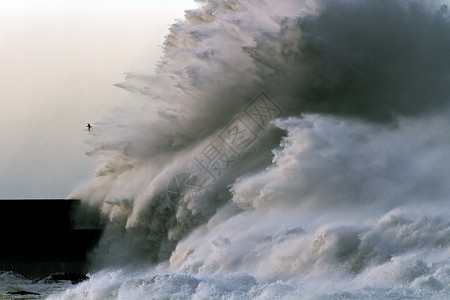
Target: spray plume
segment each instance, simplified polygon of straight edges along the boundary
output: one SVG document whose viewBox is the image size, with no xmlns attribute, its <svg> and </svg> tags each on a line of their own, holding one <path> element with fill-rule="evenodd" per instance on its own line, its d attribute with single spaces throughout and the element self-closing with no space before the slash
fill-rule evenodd
<svg viewBox="0 0 450 300">
<path fill-rule="evenodd" d="M 202 8 L 186 12 L 186 19 L 172 26 L 164 44 L 165 52 L 158 66 L 156 75 L 128 74 L 125 82 L 116 85 L 137 94 L 136 99 L 96 126 L 89 143 L 94 147 L 90 154 L 100 158 L 96 176 L 90 183 L 75 190 L 72 196 L 84 199 L 88 210 L 99 211 L 105 227 L 103 237 L 93 257 L 94 267 L 166 263 L 169 269 L 190 274 L 215 274 L 211 280 L 221 281 L 222 272 L 248 274 L 245 293 L 263 296 L 265 288 L 277 290 L 276 279 L 331 282 L 336 279 L 343 289 L 354 288 L 348 279 L 361 288 L 390 269 L 396 269 L 390 280 L 374 281 L 382 287 L 404 282 L 414 289 L 433 284 L 427 278 L 434 278 L 436 291 L 448 291 L 448 265 L 443 258 L 449 250 L 448 198 L 450 183 L 450 138 L 443 128 L 449 128 L 450 62 L 450 25 L 445 2 L 345 0 L 263 1 L 212 1 L 201 1 Z M 191 282 L 197 288 L 202 279 L 189 274 Z M 256 288 L 255 278 L 268 284 Z M 429 261 L 423 257 L 427 251 L 433 254 Z M 297 288 L 286 289 L 296 295 Z"/>
</svg>

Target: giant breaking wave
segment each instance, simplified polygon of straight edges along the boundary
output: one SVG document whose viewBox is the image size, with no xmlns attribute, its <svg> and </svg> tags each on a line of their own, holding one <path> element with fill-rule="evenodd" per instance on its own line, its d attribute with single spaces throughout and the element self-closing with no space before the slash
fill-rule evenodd
<svg viewBox="0 0 450 300">
<path fill-rule="evenodd" d="M 373 299 L 444 298 L 450 296 L 450 134 L 450 20 L 445 1 L 379 0 L 284 0 L 280 1 L 232 0 L 204 0 L 199 9 L 186 11 L 186 17 L 172 26 L 164 44 L 165 53 L 157 67 L 156 75 L 128 74 L 125 82 L 117 85 L 136 94 L 135 101 L 128 103 L 94 127 L 89 142 L 99 162 L 95 178 L 76 189 L 71 196 L 83 199 L 85 204 L 78 221 L 87 224 L 98 218 L 104 228 L 103 236 L 92 256 L 92 279 L 54 297 L 66 299 L 143 299 L 166 298 L 222 299 L 273 298 L 311 299 Z"/>
</svg>

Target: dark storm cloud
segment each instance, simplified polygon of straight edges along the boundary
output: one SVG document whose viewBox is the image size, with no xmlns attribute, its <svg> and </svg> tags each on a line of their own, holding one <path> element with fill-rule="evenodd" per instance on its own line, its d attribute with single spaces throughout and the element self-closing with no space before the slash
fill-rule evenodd
<svg viewBox="0 0 450 300">
<path fill-rule="evenodd" d="M 348 116 L 354 116 L 375 121 L 383 121 L 390 120 L 397 115 L 413 116 L 439 109 L 449 103 L 450 81 L 450 26 L 446 6 L 431 6 L 418 1 L 390 1 L 386 0 L 372 1 L 332 1 L 322 1 L 318 14 L 300 18 L 295 20 L 286 18 L 279 21 L 281 28 L 277 34 L 263 35 L 258 41 L 258 46 L 247 50 L 259 64 L 259 72 L 263 73 L 264 82 L 282 94 L 287 94 L 290 99 L 285 104 L 289 110 L 327 113 Z"/>
</svg>

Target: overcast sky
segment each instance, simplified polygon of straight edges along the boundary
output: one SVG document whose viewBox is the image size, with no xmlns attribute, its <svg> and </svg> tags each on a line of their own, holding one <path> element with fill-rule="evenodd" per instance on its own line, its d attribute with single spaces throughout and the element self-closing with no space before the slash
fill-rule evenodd
<svg viewBox="0 0 450 300">
<path fill-rule="evenodd" d="M 95 159 L 84 155 L 90 149 L 83 141 L 89 133 L 85 128 L 87 122 L 95 123 L 116 106 L 127 101 L 130 96 L 127 92 L 113 86 L 113 84 L 123 81 L 125 72 L 151 72 L 162 53 L 162 43 L 170 25 L 174 20 L 183 18 L 184 10 L 197 7 L 193 0 L 148 1 L 130 0 L 87 0 L 83 1 L 69 0 L 43 0 L 39 1 L 3 0 L 0 4 L 0 155 L 0 199 L 23 198 L 65 198 L 75 186 L 91 177 L 95 166 Z"/>
</svg>

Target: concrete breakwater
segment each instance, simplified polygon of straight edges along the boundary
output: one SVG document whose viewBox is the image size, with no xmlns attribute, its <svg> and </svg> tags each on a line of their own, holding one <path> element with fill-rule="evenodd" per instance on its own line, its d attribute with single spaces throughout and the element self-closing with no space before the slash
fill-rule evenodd
<svg viewBox="0 0 450 300">
<path fill-rule="evenodd" d="M 77 228 L 74 221 L 73 216 L 80 204 L 81 200 L 57 200 L 37 199 L 17 200 L 0 200 L 0 271 L 12 271 L 20 274 L 28 278 L 34 278 L 60 272 L 86 273 L 88 265 L 88 254 L 95 246 L 101 234 L 100 228 Z"/>
</svg>

